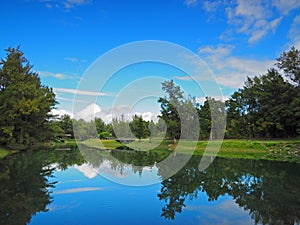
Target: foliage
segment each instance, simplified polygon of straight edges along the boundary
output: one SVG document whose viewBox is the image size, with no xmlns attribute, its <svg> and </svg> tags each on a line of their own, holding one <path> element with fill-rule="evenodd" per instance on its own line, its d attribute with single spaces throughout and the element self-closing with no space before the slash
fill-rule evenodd
<svg viewBox="0 0 300 225">
<path fill-rule="evenodd" d="M 110 133 L 106 131 L 103 131 L 98 134 L 100 139 L 106 139 L 110 137 Z"/>
<path fill-rule="evenodd" d="M 59 118 L 58 123 L 58 124 L 62 130 L 63 130 L 64 134 L 70 134 L 72 139 L 73 137 L 74 139 L 73 127 L 72 123 L 72 119 L 71 119 L 70 115 L 64 114 L 66 115 L 63 115 Z"/>
<path fill-rule="evenodd" d="M 161 115 L 158 117 L 163 120 L 167 126 L 167 137 L 172 138 L 176 144 L 176 139 L 185 139 L 194 140 L 198 139 L 198 133 L 199 135 L 198 126 L 198 115 L 193 103 L 190 99 L 184 98 L 183 93 L 178 85 L 177 87 L 172 79 L 171 81 L 166 81 L 162 82 L 162 89 L 166 94 L 164 98 L 160 97 L 158 101 L 161 106 Z"/>
<path fill-rule="evenodd" d="M 57 165 L 59 169 L 66 169 L 70 166 L 75 164 L 80 165 L 85 162 L 78 148 L 67 151 L 28 151 L 10 155 L 0 160 L 0 218 L 1 224 L 11 225 L 22 224 L 29 224 L 32 216 L 39 212 L 44 212 L 48 211 L 47 207 L 52 201 L 50 189 L 55 186 L 55 182 L 49 182 L 49 177 L 51 177 L 54 170 L 53 164 Z"/>
<path fill-rule="evenodd" d="M 283 52 L 277 60 L 277 64 L 278 68 L 283 70 L 286 76 L 290 78 L 296 85 L 300 86 L 300 51 L 293 46 L 289 51 L 285 52 Z"/>
<path fill-rule="evenodd" d="M 162 181 L 162 186 L 158 198 L 166 203 L 162 210 L 162 217 L 169 219 L 174 219 L 176 215 L 182 211 L 185 206 L 186 199 L 192 200 L 197 197 L 200 192 L 205 192 L 208 197 L 208 201 L 216 201 L 218 198 L 227 194 L 231 196 L 236 203 L 241 207 L 248 211 L 256 224 L 294 224 L 299 222 L 300 218 L 299 207 L 300 199 L 298 195 L 299 189 L 299 176 L 296 174 L 299 168 L 298 164 L 272 163 L 264 161 L 258 161 L 238 159 L 226 159 L 218 158 L 214 160 L 213 164 L 204 171 L 197 170 L 201 157 L 193 156 L 187 164 L 176 174 L 168 179 Z"/>
<path fill-rule="evenodd" d="M 7 48 L 7 58 L 1 60 L 0 77 L 0 144 L 4 145 L 10 148 L 18 149 L 27 148 L 33 143 L 39 141 L 43 141 L 50 137 L 51 137 L 51 130 L 48 122 L 51 117 L 49 113 L 55 104 L 55 95 L 51 88 L 42 85 L 37 73 L 33 72 L 30 64 L 18 47 L 16 48 Z"/>
<path fill-rule="evenodd" d="M 284 75 L 274 68 L 269 69 L 266 74 L 252 78 L 248 77 L 243 88 L 236 91 L 226 103 L 227 107 L 228 123 L 226 136 L 230 138 L 241 138 L 245 137 L 252 138 L 259 138 L 257 137 L 270 138 L 295 137 L 300 134 L 300 99 L 300 87 L 284 79 L 284 76 L 291 79 L 295 83 L 299 82 L 299 74 L 300 62 L 299 51 L 293 47 L 289 52 L 284 52 L 278 60 L 277 66 L 284 71 Z"/>
<path fill-rule="evenodd" d="M 142 116 L 140 116 L 134 115 L 133 119 L 129 124 L 131 130 L 135 136 L 136 137 L 140 140 L 139 141 L 143 138 L 145 138 L 149 136 L 150 134 L 149 126 L 149 122 L 147 122 L 144 120 L 143 120 Z"/>
<path fill-rule="evenodd" d="M 112 132 L 113 136 L 119 139 L 128 138 L 133 138 L 133 136 L 130 128 L 129 121 L 125 121 L 124 117 L 122 115 L 121 119 L 113 118 L 112 123 L 112 128 L 113 128 Z"/>
</svg>

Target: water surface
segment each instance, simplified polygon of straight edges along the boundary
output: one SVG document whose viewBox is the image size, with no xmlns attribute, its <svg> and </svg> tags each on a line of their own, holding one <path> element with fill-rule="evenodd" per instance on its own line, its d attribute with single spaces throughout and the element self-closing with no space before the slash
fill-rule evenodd
<svg viewBox="0 0 300 225">
<path fill-rule="evenodd" d="M 212 165 L 204 171 L 199 171 L 198 167 L 201 157 L 193 156 L 185 166 L 175 175 L 167 179 L 162 179 L 163 170 L 156 164 L 168 156 L 169 152 L 141 152 L 121 150 L 111 152 L 88 149 L 82 154 L 77 149 L 27 152 L 9 156 L 0 161 L 0 224 L 11 225 L 20 225 L 24 224 L 37 225 L 65 225 L 132 224 L 188 224 L 299 224 L 300 218 L 300 164 L 234 159 L 216 158 Z M 128 183 L 139 185 L 146 182 L 153 184 L 145 186 L 133 186 L 123 185 Z"/>
</svg>

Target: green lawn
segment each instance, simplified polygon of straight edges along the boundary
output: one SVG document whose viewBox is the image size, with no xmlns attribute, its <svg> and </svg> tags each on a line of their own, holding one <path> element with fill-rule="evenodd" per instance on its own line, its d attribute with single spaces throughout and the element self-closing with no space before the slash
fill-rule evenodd
<svg viewBox="0 0 300 225">
<path fill-rule="evenodd" d="M 141 140 L 141 142 L 136 141 L 126 144 L 127 147 L 117 141 L 111 140 L 106 140 L 90 139 L 83 142 L 82 143 L 89 146 L 103 149 L 110 149 L 131 148 L 136 150 L 145 151 L 153 149 L 162 150 L 168 150 L 172 151 L 175 149 L 179 152 L 187 154 L 202 155 L 211 155 L 215 153 L 219 144 L 221 147 L 216 155 L 220 157 L 235 158 L 261 159 L 281 161 L 300 162 L 300 140 L 274 140 L 270 141 L 266 140 L 255 140 L 251 141 L 245 140 L 224 140 L 222 144 L 218 141 L 212 141 L 207 149 L 208 141 L 200 141 L 196 142 L 186 141 L 181 141 L 179 145 L 175 146 L 172 141 L 152 140 L 151 144 L 148 140 Z"/>
<path fill-rule="evenodd" d="M 125 145 L 114 140 L 109 140 L 89 139 L 79 143 L 85 144 L 84 145 L 100 149 L 107 149 L 111 150 L 116 149 L 133 149 L 141 151 L 146 151 L 154 149 L 159 150 L 177 151 L 185 154 L 204 155 L 213 155 L 217 149 L 216 147 L 221 144 L 221 147 L 217 154 L 218 157 L 237 158 L 260 159 L 295 162 L 300 163 L 300 140 L 255 140 L 251 141 L 245 140 L 224 140 L 222 144 L 218 141 L 210 142 L 210 148 L 206 148 L 208 144 L 208 141 L 202 141 L 194 142 L 181 140 L 179 145 L 174 145 L 171 140 L 165 140 L 153 139 L 151 143 L 147 140 L 135 141 Z M 76 146 L 76 140 L 69 139 L 64 143 L 57 143 L 52 147 L 72 146 Z M 15 151 L 7 150 L 0 146 L 0 159 Z"/>
</svg>

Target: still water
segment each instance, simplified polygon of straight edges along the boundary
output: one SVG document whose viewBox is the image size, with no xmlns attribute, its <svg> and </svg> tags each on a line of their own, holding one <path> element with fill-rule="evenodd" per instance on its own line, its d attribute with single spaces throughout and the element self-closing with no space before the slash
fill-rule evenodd
<svg viewBox="0 0 300 225">
<path fill-rule="evenodd" d="M 0 224 L 11 225 L 77 225 L 152 224 L 178 224 L 182 225 L 205 224 L 300 224 L 300 164 L 247 160 L 216 158 L 210 166 L 204 171 L 199 171 L 198 167 L 201 157 L 194 155 L 179 172 L 167 179 L 162 179 L 162 170 L 157 163 L 161 161 L 168 156 L 169 152 L 156 151 L 152 152 L 141 152 L 122 150 L 117 150 L 112 152 L 89 149 L 83 152 L 75 149 L 62 149 L 47 151 L 38 151 L 15 154 L 0 160 Z M 151 185 L 142 186 L 143 182 Z"/>
</svg>

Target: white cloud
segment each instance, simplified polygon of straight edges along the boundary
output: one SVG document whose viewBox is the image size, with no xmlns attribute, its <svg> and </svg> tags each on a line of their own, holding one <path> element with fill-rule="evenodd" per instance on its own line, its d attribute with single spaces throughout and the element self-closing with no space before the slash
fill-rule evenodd
<svg viewBox="0 0 300 225">
<path fill-rule="evenodd" d="M 184 3 L 187 7 L 191 7 L 197 5 L 198 4 L 198 0 L 185 0 Z"/>
<path fill-rule="evenodd" d="M 83 187 L 81 188 L 76 188 L 61 190 L 55 190 L 54 189 L 53 194 L 65 194 L 78 193 L 83 192 L 96 191 L 101 190 L 104 188 L 94 187 Z"/>
<path fill-rule="evenodd" d="M 219 84 L 227 87 L 234 88 L 241 88 L 247 76 L 251 77 L 265 73 L 267 69 L 273 66 L 275 62 L 274 60 L 263 60 L 247 58 L 242 58 L 231 56 L 231 50 L 234 48 L 231 46 L 220 45 L 215 47 L 211 46 L 205 46 L 199 49 L 200 56 L 202 56 L 208 65 L 214 73 Z"/>
<path fill-rule="evenodd" d="M 270 31 L 274 32 L 281 21 L 283 17 L 275 18 L 274 20 L 272 13 L 270 9 L 271 8 L 267 1 L 254 0 L 250 1 L 246 0 L 238 0 L 236 8 L 232 8 L 231 14 L 228 14 L 229 23 L 235 27 L 237 33 L 241 33 L 246 35 L 249 37 L 248 42 L 251 43 L 258 41 L 268 34 Z"/>
<path fill-rule="evenodd" d="M 219 54 L 223 56 L 230 54 L 231 52 L 234 48 L 234 46 L 233 45 L 229 45 L 221 44 L 216 47 L 212 46 L 206 46 L 199 49 L 199 53 L 210 54 Z"/>
<path fill-rule="evenodd" d="M 99 115 L 101 112 L 101 107 L 98 105 L 94 103 L 89 105 L 88 106 L 79 112 L 74 115 L 74 118 L 77 119 L 83 119 L 87 121 L 90 121 L 96 117 L 98 117 L 95 115 Z"/>
<path fill-rule="evenodd" d="M 280 17 L 275 19 L 269 22 L 268 22 L 265 20 L 256 21 L 255 25 L 254 23 L 254 28 L 252 32 L 248 41 L 250 43 L 256 42 L 257 41 L 261 39 L 270 32 L 270 31 L 274 33 L 275 32 L 277 27 L 283 18 L 283 16 Z"/>
<path fill-rule="evenodd" d="M 66 93 L 79 95 L 96 96 L 105 96 L 109 95 L 107 93 L 95 92 L 91 91 L 87 91 L 75 89 L 59 88 L 53 88 L 54 92 L 62 93 Z"/>
<path fill-rule="evenodd" d="M 205 1 L 203 2 L 203 6 L 204 10 L 211 13 L 212 12 L 216 12 L 221 5 L 223 4 L 222 1 L 223 0 L 218 0 L 214 1 Z"/>
<path fill-rule="evenodd" d="M 83 119 L 86 121 L 90 121 L 94 119 L 95 118 L 101 118 L 106 124 L 111 123 L 113 118 L 121 119 L 122 118 L 126 121 L 131 121 L 134 115 L 142 116 L 144 120 L 149 121 L 154 120 L 152 121 L 157 122 L 157 119 L 158 113 L 149 112 L 139 112 L 137 111 L 131 112 L 131 107 L 127 105 L 121 105 L 112 107 L 114 108 L 110 108 L 103 110 L 102 110 L 100 106 L 94 103 L 91 104 L 87 106 L 79 112 L 75 113 L 74 116 L 75 119 Z"/>
<path fill-rule="evenodd" d="M 75 99 L 69 98 L 67 98 L 56 96 L 57 101 L 58 100 L 67 101 L 76 102 L 83 103 L 87 103 L 87 101 Z"/>
<path fill-rule="evenodd" d="M 90 4 L 93 2 L 90 0 L 41 0 L 39 1 L 46 4 L 44 5 L 48 8 L 61 8 L 67 11 L 68 11 L 73 8 L 76 7 L 88 4 Z"/>
<path fill-rule="evenodd" d="M 64 60 L 69 61 L 73 63 L 84 63 L 88 61 L 84 59 L 80 59 L 75 57 L 65 57 Z M 77 17 L 75 18 L 81 20 L 81 18 L 79 17 Z"/>
<path fill-rule="evenodd" d="M 295 9 L 300 8 L 300 1 L 298 0 L 273 0 L 273 4 L 281 13 L 285 15 L 287 14 L 291 11 Z"/>
<path fill-rule="evenodd" d="M 172 78 L 179 80 L 187 81 L 191 81 L 196 78 L 193 78 L 195 77 L 190 76 L 175 76 Z"/>
<path fill-rule="evenodd" d="M 134 114 L 139 116 L 143 116 L 142 117 L 145 121 L 149 121 L 153 120 L 151 121 L 157 122 L 157 118 L 158 114 L 155 114 L 151 112 L 135 112 Z"/>
<path fill-rule="evenodd" d="M 216 204 L 201 205 L 197 205 L 189 204 L 185 209 L 189 211 L 192 211 L 201 212 L 202 216 L 196 217 L 199 219 L 198 223 L 202 225 L 215 224 L 229 225 L 230 224 L 238 224 L 249 225 L 254 223 L 249 215 L 249 210 L 245 210 L 238 205 L 233 199 L 227 199 L 223 197 L 218 201 L 217 200 Z"/>
<path fill-rule="evenodd" d="M 79 166 L 78 165 L 74 165 L 74 168 L 82 173 L 83 173 L 84 176 L 90 179 L 94 178 L 95 177 L 98 175 L 98 171 L 88 164 L 86 163 L 83 164 Z"/>
<path fill-rule="evenodd" d="M 73 62 L 77 62 L 80 60 L 78 58 L 72 57 L 68 57 L 64 58 L 64 60 Z"/>
<path fill-rule="evenodd" d="M 60 116 L 67 115 L 68 115 L 72 118 L 73 118 L 73 114 L 69 111 L 64 109 L 52 109 L 51 112 L 52 115 L 56 115 L 60 117 Z"/>
<path fill-rule="evenodd" d="M 298 49 L 300 49 L 300 15 L 299 15 L 295 17 L 293 21 L 292 25 L 289 31 L 288 36 L 290 39 L 292 43 L 291 44 L 295 46 Z"/>
<path fill-rule="evenodd" d="M 250 44 L 254 43 L 260 40 L 271 32 L 275 32 L 283 18 L 283 12 L 279 13 L 273 10 L 274 6 L 275 5 L 283 10 L 284 8 L 289 9 L 284 11 L 288 11 L 292 8 L 297 8 L 289 4 L 285 4 L 280 0 L 276 3 L 269 0 L 268 1 L 254 0 L 236 0 L 226 1 L 216 0 L 214 1 L 204 1 L 202 6 L 205 11 L 211 14 L 218 14 L 222 12 L 218 10 L 222 8 L 225 10 L 225 15 L 227 18 L 228 27 L 224 33 L 220 35 L 220 38 L 224 40 L 231 40 L 234 36 L 234 34 L 241 34 L 246 35 Z"/>
<path fill-rule="evenodd" d="M 112 177 L 123 178 L 127 177 L 130 173 L 129 174 L 128 169 L 131 167 L 128 165 L 124 165 L 123 169 L 125 169 L 121 172 L 115 169 L 112 169 L 112 165 L 114 162 L 107 159 L 104 159 L 100 166 L 96 168 L 92 167 L 93 166 L 87 163 L 77 166 L 75 164 L 74 168 L 83 173 L 83 175 L 91 179 L 97 176 L 99 173 L 108 175 Z"/>
<path fill-rule="evenodd" d="M 38 74 L 44 77 L 51 77 L 62 80 L 69 79 L 76 79 L 79 77 L 75 76 L 71 76 L 66 74 L 60 73 L 56 73 L 45 71 L 37 71 Z"/>
</svg>

